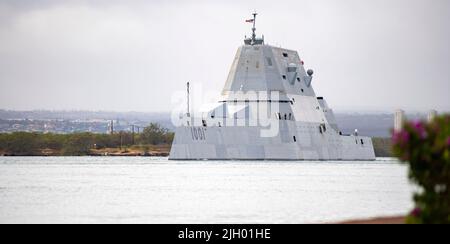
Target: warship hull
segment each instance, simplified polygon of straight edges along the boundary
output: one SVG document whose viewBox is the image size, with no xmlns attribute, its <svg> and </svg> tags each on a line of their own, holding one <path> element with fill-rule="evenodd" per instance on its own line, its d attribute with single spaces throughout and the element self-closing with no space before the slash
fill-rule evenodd
<svg viewBox="0 0 450 244">
<path fill-rule="evenodd" d="M 242 128 L 237 126 L 221 127 L 195 127 L 181 126 L 176 129 L 176 135 L 174 140 L 169 158 L 172 160 L 292 160 L 296 161 L 306 160 L 310 161 L 327 160 L 344 160 L 348 161 L 353 160 L 365 161 L 376 160 L 371 138 L 367 137 L 351 135 L 346 136 L 328 132 L 321 133 L 317 130 L 319 124 L 288 121 L 281 121 L 279 133 L 276 137 L 260 138 L 260 132 L 263 128 L 258 126 Z"/>
</svg>

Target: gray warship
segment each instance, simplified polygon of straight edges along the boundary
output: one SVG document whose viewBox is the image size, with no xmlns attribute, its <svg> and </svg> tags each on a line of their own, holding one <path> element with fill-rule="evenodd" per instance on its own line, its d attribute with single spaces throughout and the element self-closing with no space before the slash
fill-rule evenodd
<svg viewBox="0 0 450 244">
<path fill-rule="evenodd" d="M 356 130 L 354 134 L 345 135 L 340 131 L 332 110 L 323 97 L 317 97 L 312 85 L 314 71 L 306 70 L 298 52 L 265 44 L 264 37 L 256 37 L 256 12 L 252 19 L 246 21 L 253 23 L 252 36 L 244 39 L 244 45 L 238 48 L 227 79 L 220 98 L 197 116 L 190 113 L 189 106 L 187 112 L 180 117 L 181 123 L 177 126 L 169 158 L 171 160 L 334 160 L 376 160 L 371 137 L 359 136 Z"/>
</svg>

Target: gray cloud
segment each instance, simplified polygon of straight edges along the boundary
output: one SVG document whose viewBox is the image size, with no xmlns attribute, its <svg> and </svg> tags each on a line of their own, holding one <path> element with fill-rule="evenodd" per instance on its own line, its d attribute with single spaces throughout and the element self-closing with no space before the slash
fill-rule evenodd
<svg viewBox="0 0 450 244">
<path fill-rule="evenodd" d="M 445 0 L 394 0 L 361 1 L 355 0 L 335 1 L 331 0 L 277 1 L 168 1 L 42 1 L 21 0 L 0 2 L 0 108 L 17 109 L 71 109 L 163 111 L 171 109 L 170 98 L 173 91 L 183 89 L 185 81 L 193 81 L 203 85 L 205 89 L 220 92 L 237 47 L 242 44 L 243 35 L 248 34 L 250 26 L 243 22 L 255 8 L 259 11 L 258 33 L 263 33 L 270 44 L 298 50 L 308 67 L 316 70 L 314 86 L 317 93 L 326 97 L 335 109 L 367 109 L 388 110 L 400 107 L 407 109 L 422 110 L 432 108 L 450 111 L 448 93 L 450 89 L 450 47 L 450 2 Z"/>
</svg>

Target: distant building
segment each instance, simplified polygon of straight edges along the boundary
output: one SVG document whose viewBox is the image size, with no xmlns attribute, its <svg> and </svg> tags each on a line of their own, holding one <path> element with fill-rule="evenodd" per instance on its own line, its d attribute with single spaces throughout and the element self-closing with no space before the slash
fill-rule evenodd
<svg viewBox="0 0 450 244">
<path fill-rule="evenodd" d="M 437 111 L 435 110 L 430 110 L 428 114 L 427 120 L 429 121 L 427 122 L 431 122 L 436 118 L 437 114 Z"/>
<path fill-rule="evenodd" d="M 402 110 L 398 110 L 395 112 L 394 125 L 394 131 L 399 131 L 403 129 L 403 125 L 405 120 L 405 112 Z"/>
<path fill-rule="evenodd" d="M 109 124 L 107 133 L 112 134 L 114 134 L 114 122 L 112 119 Z"/>
</svg>

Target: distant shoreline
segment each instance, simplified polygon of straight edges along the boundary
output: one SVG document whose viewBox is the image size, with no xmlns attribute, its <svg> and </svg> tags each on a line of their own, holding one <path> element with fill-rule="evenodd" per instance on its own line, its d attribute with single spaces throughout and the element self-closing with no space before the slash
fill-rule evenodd
<svg viewBox="0 0 450 244">
<path fill-rule="evenodd" d="M 7 156 L 165 156 L 169 155 L 170 150 L 174 135 L 172 132 L 156 123 L 151 123 L 139 133 L 135 133 L 134 128 L 131 132 L 121 131 L 115 131 L 111 123 L 111 132 L 107 134 L 100 134 L 85 132 L 66 134 L 27 132 L 0 133 L 0 155 Z"/>
<path fill-rule="evenodd" d="M 169 144 L 163 144 L 161 145 L 155 145 L 135 146 L 124 148 L 110 148 L 96 149 L 92 149 L 88 152 L 84 154 L 64 154 L 61 150 L 47 149 L 42 149 L 35 153 L 29 154 L 16 154 L 3 151 L 4 152 L 0 151 L 0 156 L 9 157 L 31 157 L 35 156 L 44 157 L 57 157 L 66 156 L 70 157 L 77 156 L 85 156 L 108 157 L 126 156 L 133 157 L 165 157 L 169 156 L 171 145 Z"/>
<path fill-rule="evenodd" d="M 122 131 L 114 132 L 113 130 L 108 134 L 99 134 L 86 132 L 66 134 L 27 132 L 0 133 L 0 156 L 147 156 L 162 157 L 169 156 L 174 137 L 174 133 L 156 123 L 150 123 L 141 133 L 127 132 Z M 374 137 L 372 140 L 376 157 L 392 157 L 392 144 L 390 138 Z"/>
<path fill-rule="evenodd" d="M 38 154 L 34 155 L 20 155 L 0 154 L 0 157 L 168 157 L 170 153 L 152 154 L 130 154 L 124 153 L 122 154 L 117 154 L 99 155 L 95 154 L 79 155 L 42 155 Z"/>
<path fill-rule="evenodd" d="M 392 217 L 382 217 L 363 219 L 355 220 L 351 220 L 343 221 L 336 224 L 339 224 L 385 224 L 405 224 L 406 222 L 406 217 L 404 216 L 394 216 Z"/>
<path fill-rule="evenodd" d="M 77 153 L 69 154 L 65 153 L 60 150 L 45 148 L 37 151 L 39 152 L 22 154 L 12 153 L 4 150 L 0 150 L 0 156 L 10 157 L 19 156 L 41 156 L 45 157 L 60 156 L 87 156 L 110 157 L 124 156 L 135 157 L 166 157 L 170 155 L 171 144 L 163 144 L 159 145 L 136 145 L 128 147 L 124 147 L 95 149 L 91 149 L 87 152 L 82 154 Z M 392 157 L 391 146 L 391 138 L 373 138 L 373 143 L 376 157 Z"/>
</svg>

